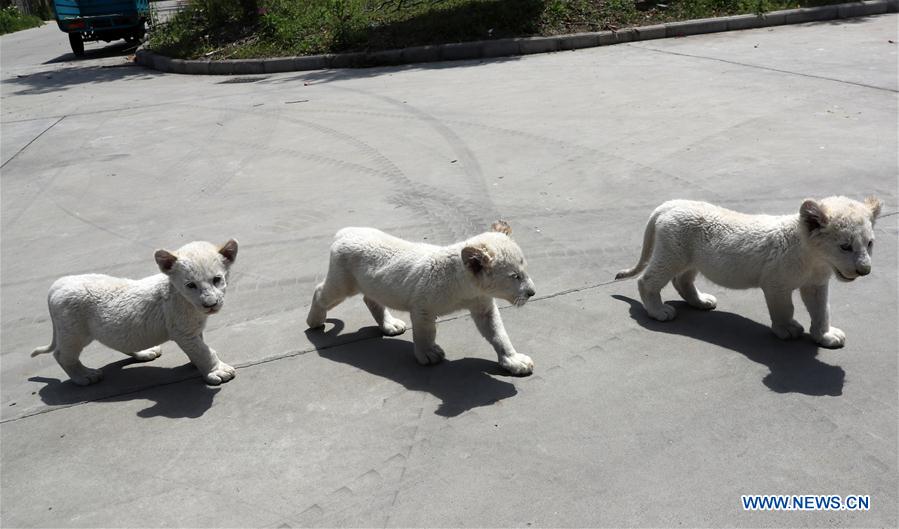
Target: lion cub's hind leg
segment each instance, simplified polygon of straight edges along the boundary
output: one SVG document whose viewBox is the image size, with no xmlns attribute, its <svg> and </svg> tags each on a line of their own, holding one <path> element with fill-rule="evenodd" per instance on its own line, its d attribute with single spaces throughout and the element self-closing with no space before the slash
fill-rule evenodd
<svg viewBox="0 0 899 529">
<path fill-rule="evenodd" d="M 676 309 L 672 306 L 662 302 L 660 293 L 663 287 L 677 275 L 681 267 L 680 263 L 674 263 L 664 257 L 660 257 L 658 246 L 646 270 L 638 280 L 638 289 L 645 309 L 650 317 L 659 321 L 667 321 L 673 319 L 676 315 Z"/>
<path fill-rule="evenodd" d="M 688 270 L 679 274 L 672 279 L 672 284 L 683 299 L 690 305 L 695 308 L 703 310 L 711 310 L 717 307 L 717 299 L 712 295 L 700 292 L 695 285 L 695 281 L 698 271 L 696 270 Z"/>
<path fill-rule="evenodd" d="M 53 354 L 53 356 L 75 385 L 84 386 L 96 383 L 102 380 L 103 374 L 101 370 L 88 367 L 81 363 L 80 359 L 80 355 L 83 349 L 87 344 L 83 343 L 79 340 L 68 340 L 63 336 L 61 336 L 60 342 Z"/>
<path fill-rule="evenodd" d="M 307 318 L 307 324 L 309 328 L 316 328 L 324 326 L 328 311 L 334 308 L 348 297 L 355 295 L 358 291 L 355 280 L 352 275 L 332 259 L 325 281 L 319 284 L 315 289 L 311 306 Z"/>
<path fill-rule="evenodd" d="M 74 383 L 81 386 L 85 386 L 102 381 L 103 375 L 101 370 L 86 367 L 80 360 L 81 353 L 93 340 L 88 326 L 80 314 L 67 308 L 65 299 L 50 302 L 49 306 L 50 314 L 53 325 L 53 340 L 51 345 L 32 354 L 43 352 L 50 352 L 49 347 L 52 347 L 53 357 Z"/>
<path fill-rule="evenodd" d="M 405 322 L 393 316 L 387 308 L 367 296 L 363 296 L 363 300 L 368 308 L 383 334 L 387 336 L 394 336 L 399 335 L 405 332 L 406 326 Z"/>
</svg>

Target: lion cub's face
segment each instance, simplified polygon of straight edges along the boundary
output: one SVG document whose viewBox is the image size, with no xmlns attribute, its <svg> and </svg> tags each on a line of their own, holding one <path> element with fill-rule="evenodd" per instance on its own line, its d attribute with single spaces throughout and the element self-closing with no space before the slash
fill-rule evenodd
<svg viewBox="0 0 899 529">
<path fill-rule="evenodd" d="M 238 246 L 236 240 L 232 239 L 220 248 L 208 242 L 192 242 L 173 252 L 158 250 L 155 255 L 156 261 L 161 271 L 167 275 L 175 290 L 185 298 L 199 311 L 206 314 L 213 314 L 222 309 L 229 271 L 236 258 Z"/>
<path fill-rule="evenodd" d="M 479 286 L 484 292 L 492 297 L 502 299 L 519 307 L 524 305 L 535 293 L 534 283 L 527 274 L 525 258 L 519 246 L 510 238 L 511 228 L 502 220 L 493 225 L 493 231 L 482 234 L 473 239 L 461 251 L 462 261 L 473 275 Z"/>
<path fill-rule="evenodd" d="M 819 256 L 830 265 L 836 277 L 842 281 L 852 281 L 860 276 L 867 275 L 871 270 L 871 258 L 874 242 L 873 225 L 881 210 L 881 201 L 874 197 L 868 197 L 863 203 L 843 197 L 829 197 L 819 201 L 805 200 L 800 209 L 800 218 L 807 232 L 809 243 Z"/>
</svg>

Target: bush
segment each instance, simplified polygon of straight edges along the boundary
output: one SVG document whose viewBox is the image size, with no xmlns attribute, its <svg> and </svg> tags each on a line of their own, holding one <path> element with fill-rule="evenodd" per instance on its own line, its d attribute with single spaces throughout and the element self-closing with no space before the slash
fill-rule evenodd
<svg viewBox="0 0 899 529">
<path fill-rule="evenodd" d="M 153 28 L 150 35 L 150 46 L 164 54 L 180 57 L 194 57 L 216 48 L 224 43 L 236 41 L 254 32 L 258 13 L 255 0 L 192 0 L 166 23 L 159 27 Z"/>
<path fill-rule="evenodd" d="M 309 0 L 305 2 L 298 2 L 290 0 L 268 0 L 260 16 L 260 30 L 274 46 L 296 50 L 300 53 L 319 53 L 329 50 L 344 49 L 364 39 L 365 20 L 360 3 L 342 0 Z"/>
<path fill-rule="evenodd" d="M 679 18 L 702 18 L 716 16 L 721 16 L 734 13 L 763 13 L 771 9 L 771 3 L 767 0 L 692 0 L 684 1 L 682 0 L 671 4 L 673 14 Z"/>
<path fill-rule="evenodd" d="M 410 46 L 521 36 L 544 35 L 615 29 L 689 19 L 744 13 L 762 13 L 768 10 L 837 3 L 841 0 L 193 0 L 167 24 L 151 32 L 150 47 L 163 54 L 183 58 L 194 58 L 205 55 L 215 59 L 301 55 L 398 48 Z"/>
<path fill-rule="evenodd" d="M 5 34 L 25 29 L 42 26 L 43 22 L 42 19 L 36 16 L 22 13 L 13 4 L 0 10 L 0 34 Z"/>
</svg>

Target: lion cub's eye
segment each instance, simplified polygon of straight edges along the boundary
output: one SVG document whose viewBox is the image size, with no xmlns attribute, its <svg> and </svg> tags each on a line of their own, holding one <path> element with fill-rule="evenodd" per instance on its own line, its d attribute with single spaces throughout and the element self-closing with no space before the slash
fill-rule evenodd
<svg viewBox="0 0 899 529">
<path fill-rule="evenodd" d="M 852 250 L 852 245 L 847 243 L 845 244 L 840 245 L 840 249 L 845 252 L 848 252 Z"/>
<path fill-rule="evenodd" d="M 189 282 L 185 284 L 185 287 L 189 289 L 197 289 L 197 287 L 196 283 L 192 282 Z"/>
<path fill-rule="evenodd" d="M 521 279 L 521 275 L 518 273 L 511 273 L 508 275 L 512 278 L 516 280 L 520 280 Z"/>
<path fill-rule="evenodd" d="M 223 280 L 222 276 L 215 276 L 212 281 L 215 286 L 219 286 L 221 285 Z"/>
</svg>

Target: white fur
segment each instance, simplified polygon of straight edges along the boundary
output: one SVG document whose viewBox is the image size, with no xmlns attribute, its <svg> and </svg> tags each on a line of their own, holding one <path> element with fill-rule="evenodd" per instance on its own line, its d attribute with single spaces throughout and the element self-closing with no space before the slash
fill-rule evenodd
<svg viewBox="0 0 899 529">
<path fill-rule="evenodd" d="M 51 352 L 75 384 L 86 385 L 102 380 L 102 371 L 84 366 L 79 359 L 82 349 L 94 340 L 141 361 L 151 361 L 161 354 L 159 345 L 168 340 L 174 340 L 203 375 L 206 382 L 215 386 L 236 376 L 234 368 L 220 361 L 215 351 L 204 342 L 202 334 L 208 315 L 218 312 L 223 305 L 229 270 L 237 256 L 237 242 L 231 239 L 222 248 L 207 242 L 191 242 L 173 253 L 162 250 L 155 252 L 156 261 L 162 273 L 138 280 L 127 279 L 95 274 L 61 277 L 49 289 L 48 302 L 53 328 L 53 338 L 50 345 L 36 349 L 32 356 Z"/>
<path fill-rule="evenodd" d="M 519 247 L 509 236 L 511 229 L 502 221 L 493 226 L 494 231 L 484 233 L 459 243 L 444 247 L 402 240 L 372 228 L 346 228 L 339 231 L 331 247 L 330 262 L 326 280 L 316 287 L 307 321 L 310 329 L 324 325 L 327 313 L 346 298 L 361 292 L 363 299 L 384 335 L 396 335 L 405 332 L 406 324 L 391 315 L 388 308 L 410 312 L 413 328 L 414 354 L 420 364 L 435 364 L 444 358 L 444 352 L 435 342 L 437 317 L 462 309 L 469 310 L 479 331 L 495 349 L 501 366 L 514 374 L 531 374 L 534 362 L 528 356 L 516 352 L 507 335 L 494 299 L 500 298 L 521 307 L 534 293 L 534 284 L 527 274 L 525 259 Z"/>
<path fill-rule="evenodd" d="M 661 302 L 660 292 L 669 279 L 685 301 L 697 308 L 709 310 L 715 308 L 717 302 L 713 296 L 698 291 L 694 283 L 697 272 L 723 287 L 738 289 L 758 287 L 763 290 L 771 318 L 773 332 L 783 340 L 802 336 L 803 327 L 793 319 L 792 292 L 798 288 L 811 317 L 810 335 L 822 346 L 835 348 L 844 346 L 845 336 L 842 330 L 829 326 L 828 285 L 831 274 L 843 281 L 851 281 L 870 272 L 874 236 L 873 224 L 881 209 L 880 200 L 870 197 L 863 203 L 843 197 L 830 197 L 819 201 L 805 200 L 798 214 L 779 216 L 743 214 L 702 202 L 675 200 L 664 203 L 653 212 L 646 227 L 642 255 L 634 268 L 619 272 L 615 279 L 631 277 L 646 269 L 637 284 L 645 308 L 650 316 L 663 322 L 676 316 L 675 308 Z"/>
</svg>

